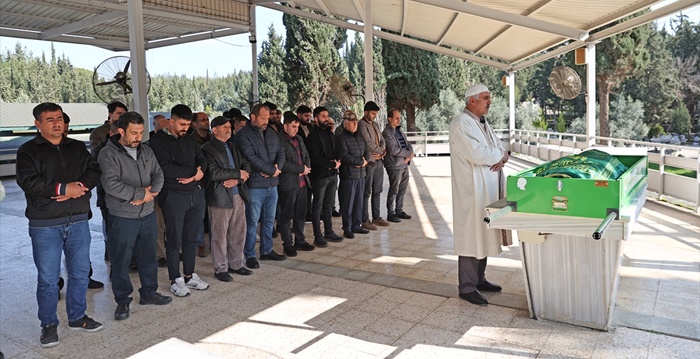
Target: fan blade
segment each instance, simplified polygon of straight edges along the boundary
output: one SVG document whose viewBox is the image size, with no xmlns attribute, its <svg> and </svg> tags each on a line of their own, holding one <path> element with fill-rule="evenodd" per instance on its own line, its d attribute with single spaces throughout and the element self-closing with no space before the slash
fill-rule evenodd
<svg viewBox="0 0 700 359">
<path fill-rule="evenodd" d="M 124 85 L 125 93 L 126 94 L 128 94 L 133 93 L 133 89 L 129 85 L 125 83 Z"/>
<path fill-rule="evenodd" d="M 95 83 L 95 86 L 101 86 L 113 84 L 117 83 L 117 81 L 111 81 L 107 82 Z"/>
<path fill-rule="evenodd" d="M 126 74 L 127 73 L 130 66 L 130 61 L 131 63 L 130 59 L 129 59 L 126 64 L 123 71 Z"/>
</svg>

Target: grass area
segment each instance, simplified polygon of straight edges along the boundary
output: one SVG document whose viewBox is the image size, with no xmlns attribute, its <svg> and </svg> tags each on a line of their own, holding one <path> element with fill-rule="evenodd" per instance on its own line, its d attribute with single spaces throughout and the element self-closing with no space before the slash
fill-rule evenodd
<svg viewBox="0 0 700 359">
<path fill-rule="evenodd" d="M 693 170 L 679 168 L 671 166 L 666 165 L 665 168 L 665 172 L 674 174 L 684 176 L 691 178 L 697 178 L 697 171 Z M 658 172 L 659 168 L 659 164 L 649 162 L 648 167 L 650 169 L 657 170 Z"/>
</svg>

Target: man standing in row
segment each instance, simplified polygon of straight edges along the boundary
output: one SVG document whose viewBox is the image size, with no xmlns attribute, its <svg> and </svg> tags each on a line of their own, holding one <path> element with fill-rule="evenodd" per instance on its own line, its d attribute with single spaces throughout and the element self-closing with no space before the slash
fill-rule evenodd
<svg viewBox="0 0 700 359">
<path fill-rule="evenodd" d="M 193 137 L 186 135 L 192 119 L 192 110 L 185 105 L 179 104 L 173 107 L 171 111 L 170 127 L 157 132 L 149 143 L 164 173 L 164 185 L 158 200 L 164 216 L 166 228 L 166 257 L 172 293 L 179 297 L 190 295 L 190 289 L 204 290 L 210 286 L 194 273 L 197 236 L 202 230 L 205 202 L 204 194 L 200 184 L 207 164 L 199 146 Z M 180 251 L 182 254 L 183 276 L 180 275 Z"/>
<path fill-rule="evenodd" d="M 107 105 L 108 113 L 108 119 L 100 126 L 96 128 L 91 132 L 89 137 L 91 150 L 106 140 L 109 134 L 111 124 L 116 123 L 116 122 L 121 114 L 128 111 L 128 108 L 121 102 L 117 101 L 113 101 Z"/>
<path fill-rule="evenodd" d="M 211 226 L 210 232 L 212 260 L 214 267 L 215 277 L 221 281 L 228 282 L 234 280 L 228 273 L 236 273 L 242 275 L 249 275 L 253 273 L 244 266 L 244 256 L 243 251 L 245 243 L 246 233 L 245 207 L 248 200 L 246 182 L 252 167 L 239 153 L 236 147 L 228 140 L 231 136 L 231 123 L 227 118 L 220 116 L 215 118 L 211 123 L 214 138 L 202 146 L 202 152 L 207 160 L 206 181 L 206 199 Z"/>
<path fill-rule="evenodd" d="M 40 342 L 41 347 L 52 347 L 59 343 L 57 328 L 59 322 L 57 317 L 58 285 L 62 253 L 65 253 L 68 276 L 66 302 L 66 310 L 70 329 L 92 332 L 102 329 L 102 325 L 86 315 L 87 304 L 86 299 L 90 261 L 89 257 L 91 236 L 88 221 L 91 215 L 90 208 L 91 189 L 96 186 L 101 172 L 97 163 L 90 155 L 83 142 L 64 137 L 63 131 L 64 125 L 62 108 L 54 103 L 41 103 L 33 109 L 34 123 L 39 132 L 36 137 L 18 148 L 16 164 L 17 182 L 24 192 L 27 204 L 25 213 L 29 221 L 29 230 L 34 260 L 37 270 L 37 292 L 38 315 L 42 328 Z"/>
<path fill-rule="evenodd" d="M 471 303 L 484 306 L 489 303 L 479 291 L 500 292 L 502 287 L 488 282 L 485 277 L 487 257 L 500 254 L 503 241 L 503 231 L 495 229 L 488 229 L 483 221 L 483 213 L 486 206 L 502 198 L 505 194 L 504 184 L 505 180 L 502 169 L 509 159 L 509 155 L 496 134 L 483 117 L 489 112 L 491 101 L 490 92 L 484 84 L 470 86 L 465 93 L 466 108 L 450 122 L 449 137 L 451 160 L 454 225 L 454 250 L 458 256 L 459 297 Z"/>
<path fill-rule="evenodd" d="M 279 223 L 281 237 L 283 241 L 284 253 L 291 258 L 297 255 L 297 250 L 310 251 L 316 248 L 306 242 L 304 232 L 306 210 L 307 192 L 310 181 L 308 176 L 311 170 L 310 158 L 306 147 L 302 139 L 298 134 L 300 122 L 298 117 L 288 110 L 284 115 L 284 127 L 279 136 L 281 145 L 284 151 L 286 159 L 280 177 L 280 183 L 278 188 L 280 215 Z M 292 238 L 292 231 L 294 235 L 294 242 Z"/>
<path fill-rule="evenodd" d="M 409 174 L 408 167 L 414 156 L 412 145 L 409 143 L 404 134 L 400 129 L 400 112 L 396 109 L 390 109 L 387 111 L 388 117 L 388 122 L 382 134 L 386 144 L 386 149 L 387 153 L 384 159 L 386 169 L 389 179 L 390 187 L 387 196 L 387 221 L 398 223 L 403 219 L 411 219 L 412 217 L 403 211 L 404 196 L 407 189 L 409 178 Z"/>
<path fill-rule="evenodd" d="M 363 214 L 363 221 L 362 228 L 369 230 L 376 230 L 378 226 L 389 226 L 389 223 L 382 218 L 380 213 L 381 195 L 383 188 L 383 176 L 384 170 L 383 159 L 386 154 L 386 145 L 378 125 L 375 120 L 379 109 L 378 105 L 372 101 L 368 101 L 364 107 L 364 117 L 358 123 L 358 131 L 363 138 L 370 154 L 367 165 L 364 191 Z"/>
<path fill-rule="evenodd" d="M 365 183 L 366 169 L 368 163 L 367 159 L 370 155 L 363 138 L 358 132 L 358 119 L 352 111 L 346 111 L 343 117 L 343 127 L 335 138 L 337 151 L 336 157 L 343 163 L 340 167 L 340 183 L 339 196 L 344 236 L 350 239 L 355 238 L 354 233 L 366 234 L 370 231 L 361 227 L 364 187 Z"/>
<path fill-rule="evenodd" d="M 327 246 L 327 241 L 336 242 L 341 242 L 343 238 L 334 233 L 332 226 L 332 212 L 334 204 L 334 200 L 337 189 L 336 175 L 341 162 L 336 159 L 334 135 L 329 122 L 328 110 L 322 106 L 314 108 L 313 114 L 316 124 L 315 129 L 311 131 L 306 144 L 310 154 L 311 164 L 311 171 L 310 176 L 313 195 L 312 221 L 314 236 L 314 245 L 322 248 Z M 324 232 L 321 231 L 321 220 L 324 225 Z"/>
<path fill-rule="evenodd" d="M 278 254 L 272 249 L 272 234 L 277 205 L 279 177 L 285 162 L 284 152 L 281 147 L 277 133 L 268 126 L 270 111 L 266 105 L 258 104 L 251 109 L 250 118 L 250 124 L 242 128 L 236 135 L 236 145 L 243 156 L 251 165 L 252 171 L 247 183 L 248 187 L 249 202 L 246 208 L 247 234 L 244 253 L 246 258 L 246 267 L 253 269 L 259 268 L 255 249 L 257 225 L 260 221 L 260 260 L 286 260 L 286 256 Z"/>
<path fill-rule="evenodd" d="M 98 159 L 102 171 L 101 182 L 106 194 L 106 201 L 110 217 L 108 230 L 110 239 L 108 245 L 111 262 L 111 274 L 112 288 L 117 306 L 115 313 L 115 320 L 123 320 L 129 317 L 132 288 L 129 272 L 129 265 L 134 254 L 141 283 L 139 304 L 144 305 L 150 304 L 161 305 L 170 303 L 172 298 L 158 293 L 156 253 L 157 225 L 154 210 L 154 200 L 163 187 L 163 174 L 151 148 L 141 145 L 144 128 L 144 118 L 136 112 L 125 112 L 118 120 L 118 133 L 110 137 L 107 144 L 100 152 Z"/>
</svg>

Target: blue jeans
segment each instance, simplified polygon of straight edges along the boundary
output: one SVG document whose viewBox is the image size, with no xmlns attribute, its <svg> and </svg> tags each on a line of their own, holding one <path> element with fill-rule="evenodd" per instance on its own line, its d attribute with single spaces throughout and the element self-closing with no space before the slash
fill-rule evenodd
<svg viewBox="0 0 700 359">
<path fill-rule="evenodd" d="M 278 198 L 277 186 L 266 188 L 249 188 L 248 193 L 249 202 L 246 207 L 246 240 L 244 250 L 244 255 L 246 259 L 256 256 L 255 246 L 256 240 L 256 231 L 259 220 L 261 225 L 260 236 L 260 251 L 261 255 L 268 254 L 272 249 L 272 233 L 276 211 Z M 260 217 L 262 212 L 263 218 Z"/>
<path fill-rule="evenodd" d="M 66 267 L 68 274 L 66 297 L 66 313 L 69 321 L 75 321 L 83 317 L 87 308 L 86 297 L 90 267 L 90 260 L 89 255 L 91 238 L 88 221 L 82 221 L 71 224 L 52 227 L 29 227 L 29 234 L 32 241 L 33 257 L 38 272 L 37 281 L 37 290 L 38 316 L 42 326 L 59 323 L 56 312 L 58 301 L 58 280 L 60 272 L 62 251 L 65 255 Z"/>
</svg>

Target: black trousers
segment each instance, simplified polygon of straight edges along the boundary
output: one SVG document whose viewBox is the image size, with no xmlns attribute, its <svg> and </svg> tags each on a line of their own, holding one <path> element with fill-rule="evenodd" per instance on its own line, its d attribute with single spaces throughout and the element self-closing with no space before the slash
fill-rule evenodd
<svg viewBox="0 0 700 359">
<path fill-rule="evenodd" d="M 362 220 L 362 208 L 363 210 L 362 200 L 364 192 L 365 180 L 362 178 L 353 178 L 345 179 L 341 178 L 338 192 L 340 205 L 340 212 L 342 217 L 343 229 L 345 231 L 355 230 L 361 228 Z"/>
<path fill-rule="evenodd" d="M 378 160 L 373 164 L 368 164 L 366 167 L 366 175 L 364 189 L 364 196 L 362 217 L 362 221 L 366 222 L 371 220 L 375 220 L 381 217 L 380 211 L 381 195 L 383 188 L 384 165 L 382 160 Z M 371 209 L 372 219 L 369 215 L 369 200 L 371 196 Z"/>
<path fill-rule="evenodd" d="M 280 233 L 284 247 L 290 247 L 294 245 L 292 238 L 292 231 L 295 238 L 295 243 L 299 244 L 305 242 L 304 228 L 306 211 L 307 187 L 286 191 L 279 191 L 279 198 L 278 203 L 280 218 L 278 223 L 280 228 Z"/>
<path fill-rule="evenodd" d="M 388 191 L 386 205 L 387 203 L 387 216 L 403 212 L 404 197 L 408 186 L 409 178 L 408 166 L 403 168 L 395 169 L 387 169 L 390 186 Z"/>
<path fill-rule="evenodd" d="M 459 270 L 458 274 L 459 282 L 459 294 L 465 294 L 477 290 L 476 286 L 484 281 L 485 281 L 485 270 L 487 263 L 487 257 L 480 259 L 474 257 L 458 256 L 458 266 Z"/>
<path fill-rule="evenodd" d="M 332 225 L 332 213 L 337 185 L 335 176 L 325 178 L 311 179 L 311 185 L 313 193 L 313 200 L 312 219 L 314 236 L 322 236 L 333 232 Z M 320 224 L 322 219 L 324 223 L 324 231 L 322 234 Z"/>
<path fill-rule="evenodd" d="M 165 221 L 166 231 L 166 255 L 169 277 L 171 281 L 181 276 L 179 271 L 180 251 L 182 251 L 183 270 L 184 275 L 188 276 L 194 273 L 196 251 L 198 234 L 202 232 L 205 204 L 204 190 L 198 188 L 195 192 L 184 194 L 177 193 L 170 191 L 164 191 L 158 197 Z"/>
</svg>

